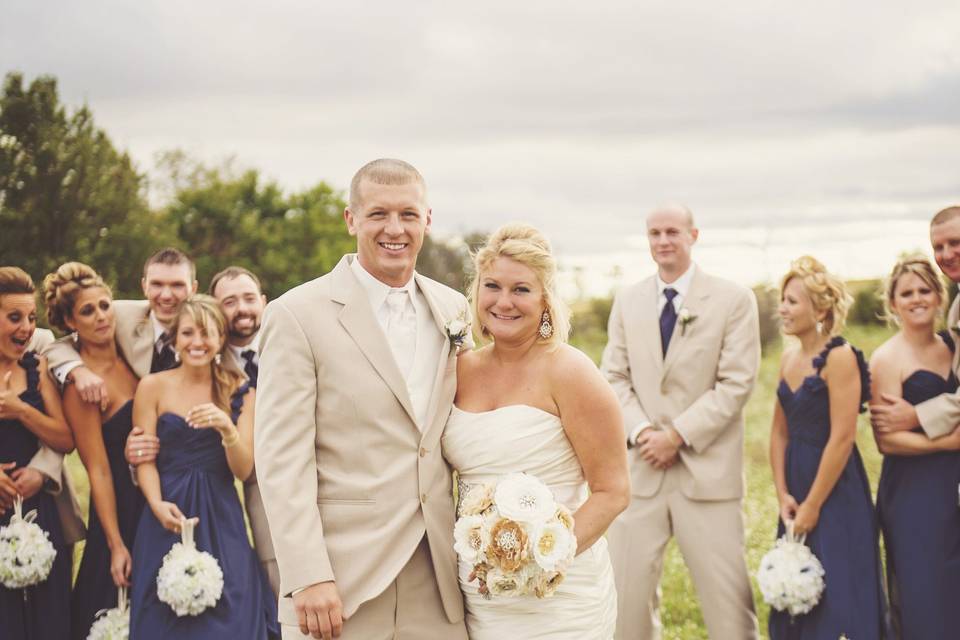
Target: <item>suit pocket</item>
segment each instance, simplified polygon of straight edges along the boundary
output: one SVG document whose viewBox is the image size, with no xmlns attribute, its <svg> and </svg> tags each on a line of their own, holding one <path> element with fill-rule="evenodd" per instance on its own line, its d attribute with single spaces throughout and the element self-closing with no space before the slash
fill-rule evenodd
<svg viewBox="0 0 960 640">
<path fill-rule="evenodd" d="M 376 501 L 373 499 L 357 498 L 318 498 L 317 503 L 319 505 L 373 505 Z"/>
</svg>

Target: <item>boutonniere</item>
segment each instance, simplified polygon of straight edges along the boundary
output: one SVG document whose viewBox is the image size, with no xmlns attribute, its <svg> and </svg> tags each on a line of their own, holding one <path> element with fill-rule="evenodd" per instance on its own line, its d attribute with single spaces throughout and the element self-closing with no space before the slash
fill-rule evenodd
<svg viewBox="0 0 960 640">
<path fill-rule="evenodd" d="M 469 326 L 461 316 L 446 323 L 445 330 L 450 341 L 451 346 L 458 351 L 464 344 L 469 330 Z"/>
<path fill-rule="evenodd" d="M 695 321 L 698 317 L 696 315 L 692 315 L 687 308 L 682 308 L 678 315 L 678 319 L 680 324 L 681 330 L 681 336 L 685 335 L 686 330 L 688 325 Z"/>
</svg>

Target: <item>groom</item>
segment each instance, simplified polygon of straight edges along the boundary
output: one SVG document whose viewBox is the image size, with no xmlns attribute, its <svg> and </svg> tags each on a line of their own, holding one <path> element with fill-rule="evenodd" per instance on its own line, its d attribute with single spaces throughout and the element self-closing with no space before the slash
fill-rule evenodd
<svg viewBox="0 0 960 640">
<path fill-rule="evenodd" d="M 465 317 L 468 308 L 462 295 L 413 271 L 431 219 L 424 180 L 415 168 L 401 160 L 379 159 L 362 166 L 351 182 L 349 204 L 343 213 L 350 234 L 357 238 L 357 254 L 344 256 L 330 273 L 297 287 L 267 305 L 262 324 L 255 438 L 255 464 L 281 576 L 279 616 L 284 638 L 409 639 L 465 640 L 466 636 L 453 541 L 454 512 L 450 471 L 441 455 L 440 438 L 456 392 L 456 351 L 444 328 L 450 320 Z"/>
<path fill-rule="evenodd" d="M 693 578 L 710 638 L 745 640 L 757 637 L 757 625 L 746 564 L 742 511 L 744 406 L 756 380 L 760 350 L 757 304 L 750 290 L 707 274 L 692 262 L 691 251 L 698 235 L 691 212 L 685 207 L 674 205 L 657 208 L 647 216 L 647 235 L 657 274 L 617 294 L 612 308 L 601 368 L 620 399 L 625 419 L 630 456 L 632 496 L 630 505 L 609 528 L 608 536 L 619 598 L 616 638 L 634 640 L 660 638 L 658 585 L 665 548 L 670 537 L 674 536 Z"/>
</svg>

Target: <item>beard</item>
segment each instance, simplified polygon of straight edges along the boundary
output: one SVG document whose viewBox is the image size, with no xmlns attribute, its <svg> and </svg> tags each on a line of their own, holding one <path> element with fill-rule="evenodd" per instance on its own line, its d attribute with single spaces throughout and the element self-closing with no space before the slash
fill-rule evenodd
<svg viewBox="0 0 960 640">
<path fill-rule="evenodd" d="M 228 331 L 230 337 L 237 338 L 249 338 L 258 332 L 260 327 L 259 318 L 252 314 L 238 314 L 231 320 Z M 249 326 L 243 327 L 238 326 L 239 321 L 248 319 L 253 321 Z"/>
</svg>

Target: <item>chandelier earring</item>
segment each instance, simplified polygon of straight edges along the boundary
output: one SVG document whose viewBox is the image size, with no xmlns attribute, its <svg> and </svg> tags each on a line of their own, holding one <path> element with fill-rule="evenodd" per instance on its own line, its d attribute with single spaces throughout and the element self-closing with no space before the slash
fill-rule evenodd
<svg viewBox="0 0 960 640">
<path fill-rule="evenodd" d="M 214 362 L 218 365 L 220 365 L 222 361 L 222 357 L 220 353 L 215 354 Z"/>
<path fill-rule="evenodd" d="M 818 335 L 822 335 L 823 331 L 823 322 L 819 320 L 816 323 L 816 330 Z"/>
<path fill-rule="evenodd" d="M 180 352 L 179 350 L 174 350 L 174 358 L 175 362 L 179 363 L 181 361 Z"/>
<path fill-rule="evenodd" d="M 549 339 L 553 334 L 553 327 L 551 323 L 551 318 L 548 310 L 544 310 L 541 318 L 541 322 L 539 326 L 539 334 L 542 339 Z"/>
</svg>

